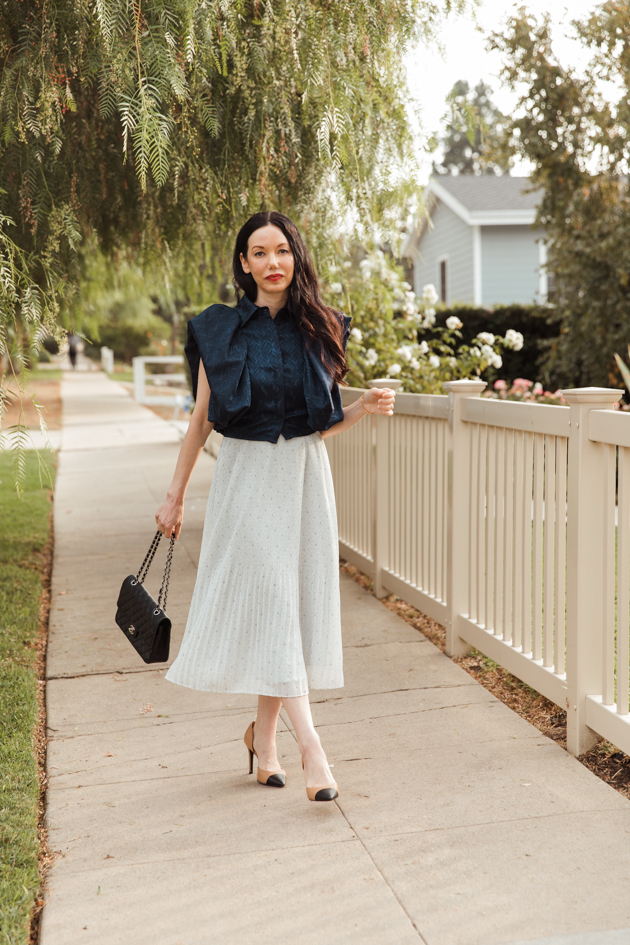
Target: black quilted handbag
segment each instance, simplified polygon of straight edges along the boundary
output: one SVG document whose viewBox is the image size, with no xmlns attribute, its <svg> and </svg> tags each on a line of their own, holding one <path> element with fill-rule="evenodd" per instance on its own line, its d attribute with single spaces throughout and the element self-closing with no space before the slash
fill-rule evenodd
<svg viewBox="0 0 630 945">
<path fill-rule="evenodd" d="M 165 612 L 175 538 L 171 536 L 162 582 L 157 603 L 143 585 L 162 535 L 158 530 L 137 575 L 129 575 L 123 582 L 117 602 L 116 622 L 126 637 L 146 663 L 167 662 L 169 655 L 171 621 Z"/>
</svg>

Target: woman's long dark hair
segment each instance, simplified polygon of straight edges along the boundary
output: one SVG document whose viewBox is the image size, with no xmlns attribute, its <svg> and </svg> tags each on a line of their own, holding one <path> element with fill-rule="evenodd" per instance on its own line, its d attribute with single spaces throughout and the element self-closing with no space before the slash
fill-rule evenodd
<svg viewBox="0 0 630 945">
<path fill-rule="evenodd" d="M 246 259 L 249 238 L 254 231 L 268 225 L 277 226 L 286 237 L 294 258 L 294 274 L 289 289 L 288 307 L 300 330 L 305 337 L 307 345 L 317 342 L 321 345 L 322 361 L 337 382 L 341 382 L 348 370 L 343 349 L 343 324 L 339 313 L 325 305 L 320 294 L 317 276 L 308 250 L 295 224 L 285 215 L 276 211 L 264 211 L 253 215 L 242 227 L 237 236 L 233 258 L 234 282 L 238 300 L 244 294 L 255 304 L 257 296 L 257 285 L 252 275 L 244 272 L 240 259 L 241 253 Z"/>
</svg>

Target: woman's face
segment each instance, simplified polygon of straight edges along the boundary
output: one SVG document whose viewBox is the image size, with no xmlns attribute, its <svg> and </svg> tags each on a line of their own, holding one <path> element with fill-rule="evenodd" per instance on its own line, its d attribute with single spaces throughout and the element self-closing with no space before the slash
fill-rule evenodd
<svg viewBox="0 0 630 945">
<path fill-rule="evenodd" d="M 294 258 L 289 244 L 281 229 L 270 224 L 253 231 L 248 240 L 247 256 L 239 255 L 244 272 L 252 275 L 258 287 L 266 293 L 276 294 L 280 295 L 287 292 L 293 277 L 294 269 Z"/>
</svg>

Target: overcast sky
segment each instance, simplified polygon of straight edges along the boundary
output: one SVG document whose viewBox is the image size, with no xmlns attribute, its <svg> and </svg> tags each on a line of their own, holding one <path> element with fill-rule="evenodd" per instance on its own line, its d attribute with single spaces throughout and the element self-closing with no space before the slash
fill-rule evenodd
<svg viewBox="0 0 630 945">
<path fill-rule="evenodd" d="M 507 16 L 521 4 L 510 4 L 500 0 L 481 0 L 476 14 L 477 26 L 471 14 L 448 19 L 442 32 L 443 55 L 438 50 L 421 47 L 407 57 L 410 92 L 421 107 L 425 132 L 431 133 L 439 130 L 441 119 L 445 112 L 445 98 L 457 79 L 465 79 L 473 86 L 483 79 L 495 90 L 494 101 L 507 114 L 515 103 L 512 94 L 501 88 L 498 77 L 501 61 L 498 53 L 488 53 L 485 48 L 486 36 L 502 27 Z M 536 15 L 549 11 L 553 21 L 554 49 L 561 62 L 579 68 L 584 66 L 585 55 L 580 45 L 571 38 L 570 20 L 586 16 L 597 5 L 591 0 L 571 0 L 570 13 L 565 0 L 530 0 L 524 5 Z M 431 169 L 431 158 L 427 156 L 423 158 L 423 166 L 427 179 Z M 527 168 L 521 164 L 513 169 L 513 174 L 527 174 Z"/>
</svg>

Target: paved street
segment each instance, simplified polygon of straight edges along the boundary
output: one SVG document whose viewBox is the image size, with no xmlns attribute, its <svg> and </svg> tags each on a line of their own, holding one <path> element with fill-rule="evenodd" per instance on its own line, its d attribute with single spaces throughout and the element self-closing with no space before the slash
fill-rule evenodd
<svg viewBox="0 0 630 945">
<path fill-rule="evenodd" d="M 344 575 L 341 582 L 346 678 L 345 690 L 312 693 L 314 715 L 341 791 L 338 802 L 320 805 L 307 802 L 295 739 L 283 714 L 279 735 L 280 758 L 288 776 L 285 790 L 265 789 L 246 774 L 247 753 L 241 738 L 255 713 L 255 696 L 195 693 L 164 682 L 165 669 L 144 665 L 113 622 L 121 579 L 139 567 L 154 531 L 154 514 L 171 479 L 179 445 L 177 429 L 134 402 L 124 390 L 101 373 L 75 373 L 63 381 L 64 415 L 55 502 L 55 545 L 47 694 L 49 742 L 48 837 L 56 856 L 49 881 L 41 935 L 41 945 L 339 945 L 627 945 L 630 941 L 630 803 L 491 695 L 422 636 Z M 174 627 L 172 657 L 177 653 L 194 584 L 204 511 L 215 460 L 204 452 L 191 482 L 182 537 L 176 548 L 168 608 Z M 146 584 L 155 593 L 165 552 L 162 548 Z"/>
</svg>

